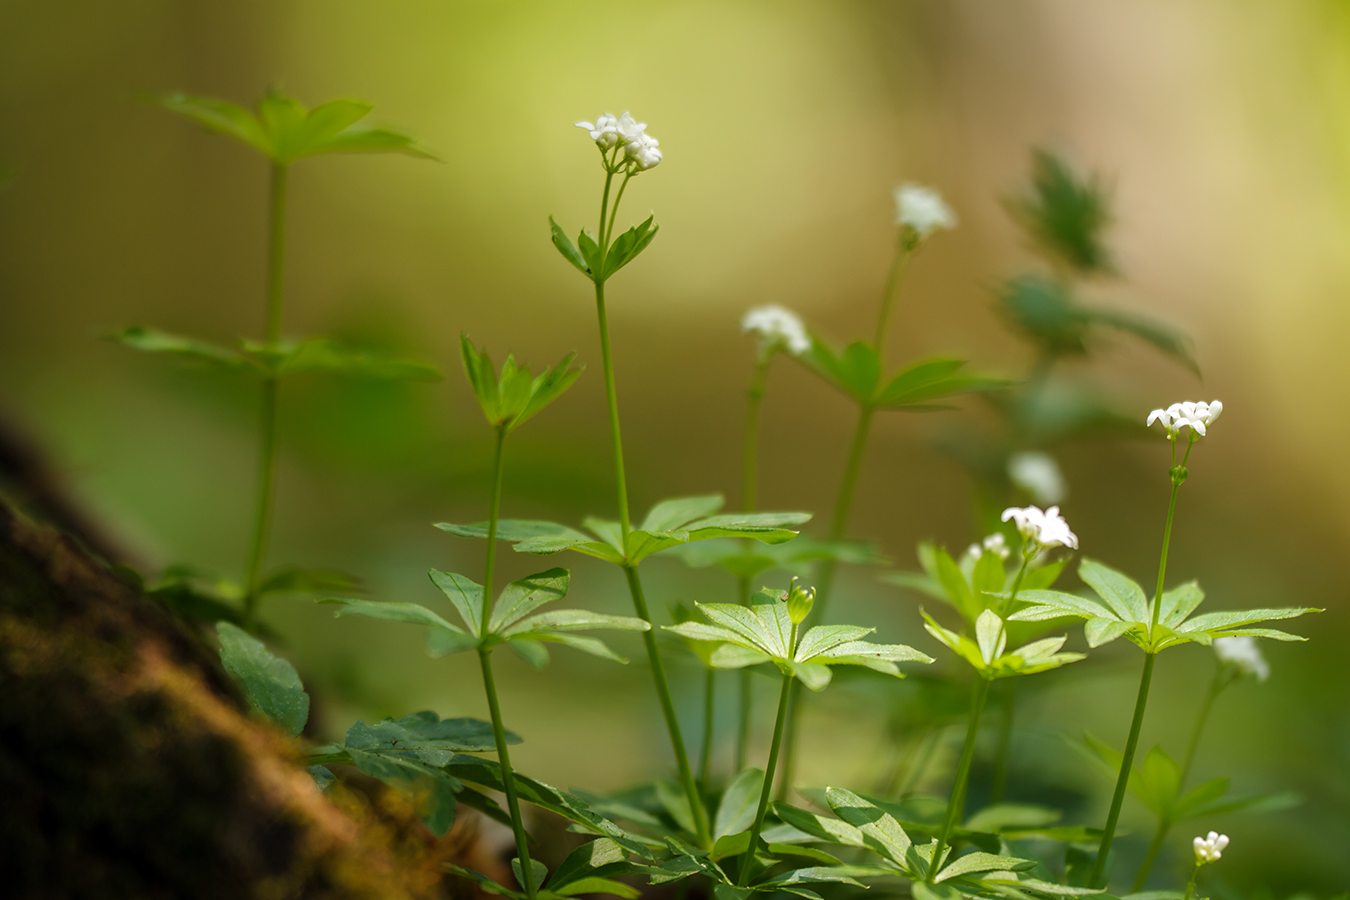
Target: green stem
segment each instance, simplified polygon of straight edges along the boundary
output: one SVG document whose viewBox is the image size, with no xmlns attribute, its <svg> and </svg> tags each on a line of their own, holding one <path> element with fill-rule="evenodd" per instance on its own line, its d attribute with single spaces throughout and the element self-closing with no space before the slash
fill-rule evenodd
<svg viewBox="0 0 1350 900">
<path fill-rule="evenodd" d="M 1184 896 L 1184 900 L 1191 900 L 1195 889 L 1199 870 L 1200 870 L 1200 863 L 1197 861 L 1192 871 Z"/>
<path fill-rule="evenodd" d="M 650 629 L 642 633 L 658 696 L 677 763 L 681 781 L 690 807 L 696 830 L 696 837 L 700 845 L 706 848 L 711 848 L 711 838 L 707 817 L 688 758 L 681 734 L 654 629 Z M 636 567 L 624 565 L 623 570 L 628 581 L 631 595 L 637 615 L 650 624 L 651 620 Z"/>
<path fill-rule="evenodd" d="M 751 717 L 753 694 L 752 674 L 748 668 L 743 668 L 738 672 L 739 686 L 739 717 L 735 755 L 735 765 L 734 774 L 744 770 L 747 760 L 751 729 Z M 742 606 L 749 606 L 750 596 L 750 581 L 748 577 L 739 577 L 740 601 Z"/>
<path fill-rule="evenodd" d="M 742 487 L 742 511 L 753 512 L 757 507 L 759 414 L 768 371 L 769 359 L 759 359 L 756 363 L 750 384 L 747 390 L 747 399 L 743 446 Z"/>
<path fill-rule="evenodd" d="M 1223 669 L 1218 667 L 1207 691 L 1193 725 L 1180 769 L 1179 791 L 1184 789 L 1198 746 L 1200 738 L 1216 698 L 1226 685 Z M 1164 816 L 1159 819 L 1155 833 L 1142 864 L 1136 876 L 1132 892 L 1141 891 L 1149 876 L 1173 823 L 1170 817 Z"/>
<path fill-rule="evenodd" d="M 874 408 L 862 405 L 854 433 L 836 501 L 828 535 L 829 540 L 840 540 L 845 533 L 867 444 Z M 786 799 L 794 781 L 797 761 L 797 740 L 802 692 L 798 687 L 794 689 L 790 704 L 785 742 L 783 776 L 779 789 L 779 799 Z M 822 562 L 817 581 L 815 612 L 820 622 L 824 623 L 837 565 L 832 557 Z"/>
<path fill-rule="evenodd" d="M 603 370 L 607 397 L 621 531 L 625 544 L 631 531 L 616 389 L 606 312 L 603 281 L 596 280 L 595 284 L 597 311 L 601 345 Z"/>
<path fill-rule="evenodd" d="M 743 856 L 738 876 L 737 884 L 742 887 L 746 885 L 753 867 L 756 850 L 760 840 L 768 803 L 772 791 L 779 753 L 783 737 L 791 689 L 795 679 L 790 675 L 784 674 L 774 731 L 771 743 L 770 753 L 755 819 L 751 832 L 749 845 Z M 794 647 L 796 626 L 794 626 Z"/>
<path fill-rule="evenodd" d="M 964 744 L 943 825 L 932 858 L 926 880 L 931 883 L 939 871 L 953 829 L 964 808 L 965 797 L 981 719 L 990 689 L 990 680 L 979 676 L 973 701 Z"/>
<path fill-rule="evenodd" d="M 708 668 L 705 674 L 704 709 L 704 725 L 701 746 L 698 781 L 704 790 L 708 790 L 708 780 L 713 743 L 715 719 L 716 681 L 716 670 Z"/>
<path fill-rule="evenodd" d="M 246 569 L 244 618 L 246 628 L 254 624 L 260 599 L 258 592 L 272 525 L 275 490 L 275 474 L 277 454 L 277 407 L 279 384 L 275 375 L 269 374 L 263 377 L 260 407 L 260 447 L 254 523 Z M 270 175 L 268 214 L 268 248 L 265 296 L 266 347 L 275 350 L 280 341 L 282 325 L 285 220 L 286 165 L 273 163 Z"/>
<path fill-rule="evenodd" d="M 874 344 L 878 358 L 884 369 L 884 348 L 890 318 L 898 292 L 899 286 L 907 269 L 912 253 L 905 248 L 905 239 L 902 231 L 883 296 L 874 339 Z"/>
<path fill-rule="evenodd" d="M 924 737 L 914 760 L 907 770 L 895 793 L 896 798 L 902 798 L 910 793 L 920 782 L 940 741 L 942 729 L 932 725 Z"/>
<path fill-rule="evenodd" d="M 1147 652 L 1141 678 L 1132 723 L 1106 824 L 1095 862 L 1088 881 L 1088 886 L 1093 888 L 1100 887 L 1123 802 L 1140 736 L 1156 655 Z"/>
<path fill-rule="evenodd" d="M 1177 496 L 1180 484 L 1174 479 L 1170 495 L 1162 549 L 1153 605 L 1150 633 L 1151 637 L 1159 622 L 1162 597 L 1172 528 Z"/>
<path fill-rule="evenodd" d="M 625 175 L 618 192 L 610 215 L 608 226 L 603 235 L 604 239 L 602 246 L 608 248 L 611 239 L 617 213 L 622 197 L 627 185 L 633 176 L 632 170 L 629 170 Z"/>
<path fill-rule="evenodd" d="M 528 848 L 528 838 L 524 828 L 498 698 L 490 657 L 490 649 L 479 646 L 479 655 L 485 691 L 488 701 L 495 742 L 510 816 L 526 895 L 532 900 L 536 894 L 533 870 Z"/>
<path fill-rule="evenodd" d="M 500 424 L 496 429 L 496 436 L 493 467 L 493 484 L 490 505 L 483 587 L 481 619 L 479 637 L 486 637 L 489 632 L 494 593 L 493 588 L 497 535 L 503 477 L 504 440 L 506 435 L 506 427 Z"/>
</svg>

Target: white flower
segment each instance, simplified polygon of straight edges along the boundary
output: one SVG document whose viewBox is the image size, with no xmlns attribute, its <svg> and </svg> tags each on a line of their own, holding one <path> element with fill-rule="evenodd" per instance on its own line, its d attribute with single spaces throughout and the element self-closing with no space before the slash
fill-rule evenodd
<svg viewBox="0 0 1350 900">
<path fill-rule="evenodd" d="M 1220 401 L 1215 400 L 1208 403 L 1187 401 L 1173 404 L 1166 409 L 1155 409 L 1148 416 L 1146 425 L 1151 426 L 1156 421 L 1164 425 L 1170 439 L 1176 439 L 1182 427 L 1189 427 L 1195 433 L 1205 437 L 1208 428 L 1222 413 L 1223 405 Z"/>
<path fill-rule="evenodd" d="M 1025 541 L 1039 549 L 1050 549 L 1061 546 L 1078 549 L 1078 538 L 1069 528 L 1065 519 L 1059 515 L 1058 506 L 1053 506 L 1044 511 L 1034 505 L 1024 508 L 1008 508 L 1002 512 L 1002 521 L 1013 520 Z"/>
<path fill-rule="evenodd" d="M 1008 463 L 1008 474 L 1013 483 L 1029 493 L 1039 504 L 1057 504 L 1066 498 L 1068 494 L 1067 484 L 1062 473 L 1053 457 L 1043 452 L 1023 452 L 1012 455 Z"/>
<path fill-rule="evenodd" d="M 1229 844 L 1229 837 L 1210 830 L 1206 837 L 1194 837 L 1193 844 L 1197 864 L 1201 865 L 1218 861 L 1222 857 L 1222 852 Z"/>
<path fill-rule="evenodd" d="M 613 148 L 620 140 L 619 127 L 619 120 L 609 113 L 605 113 L 593 123 L 584 121 L 576 123 L 576 127 L 585 129 L 591 138 L 603 151 Z"/>
<path fill-rule="evenodd" d="M 636 162 L 637 168 L 644 171 L 653 168 L 661 162 L 664 157 L 658 148 L 660 141 L 642 132 L 624 143 L 625 153 Z M 640 125 L 639 128 L 645 128 L 645 125 Z"/>
<path fill-rule="evenodd" d="M 905 183 L 895 188 L 896 218 L 898 224 L 912 228 L 922 240 L 938 228 L 951 229 L 956 227 L 957 221 L 956 217 L 937 191 L 917 184 Z"/>
<path fill-rule="evenodd" d="M 776 304 L 751 308 L 740 321 L 743 333 L 755 333 L 758 337 L 760 354 L 765 357 L 781 349 L 795 356 L 806 352 L 811 348 L 812 342 L 801 319 L 792 311 Z"/>
<path fill-rule="evenodd" d="M 1268 679 L 1270 672 L 1269 666 L 1262 653 L 1255 638 L 1250 636 L 1234 636 L 1214 639 L 1213 648 L 1220 660 L 1233 666 L 1243 675 L 1252 675 L 1262 684 Z"/>
<path fill-rule="evenodd" d="M 1010 554 L 1010 550 L 1002 533 L 994 533 L 984 538 L 982 542 L 971 544 L 966 552 L 973 560 L 977 560 L 986 552 L 993 552 L 1001 559 L 1006 560 Z"/>
<path fill-rule="evenodd" d="M 626 144 L 636 140 L 643 135 L 647 126 L 643 123 L 639 123 L 634 120 L 630 113 L 626 111 L 617 120 L 616 127 L 620 142 Z"/>
</svg>

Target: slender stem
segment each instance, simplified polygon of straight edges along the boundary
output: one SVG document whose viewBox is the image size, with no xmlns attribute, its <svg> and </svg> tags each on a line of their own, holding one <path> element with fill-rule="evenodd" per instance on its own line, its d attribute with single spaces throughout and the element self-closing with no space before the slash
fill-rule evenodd
<svg viewBox="0 0 1350 900">
<path fill-rule="evenodd" d="M 878 358 L 884 366 L 884 348 L 887 335 L 889 322 L 900 284 L 908 267 L 912 252 L 906 249 L 904 233 L 902 229 L 880 308 L 874 342 Z"/>
<path fill-rule="evenodd" d="M 715 724 L 716 681 L 716 670 L 708 668 L 705 674 L 704 709 L 703 731 L 700 756 L 698 781 L 703 789 L 707 791 Z"/>
<path fill-rule="evenodd" d="M 1207 690 L 1194 722 L 1180 769 L 1179 790 L 1184 789 L 1198 746 L 1201 735 L 1216 699 L 1226 685 L 1223 668 L 1219 666 Z M 1170 817 L 1162 815 L 1159 819 L 1156 830 L 1145 857 L 1136 876 L 1132 892 L 1141 891 L 1149 876 L 1169 832 L 1174 823 Z"/>
<path fill-rule="evenodd" d="M 246 627 L 254 623 L 260 598 L 258 592 L 272 525 L 275 490 L 275 474 L 277 454 L 277 406 L 279 386 L 276 376 L 268 373 L 262 380 L 260 410 L 260 451 L 254 522 L 246 570 L 244 619 Z M 273 163 L 270 174 L 268 213 L 268 247 L 265 295 L 266 346 L 274 350 L 281 340 L 283 294 L 285 218 L 286 165 Z"/>
<path fill-rule="evenodd" d="M 752 675 L 747 667 L 738 671 L 739 687 L 739 717 L 735 755 L 735 773 L 743 771 L 746 765 L 750 738 L 753 695 Z M 748 606 L 750 597 L 750 581 L 748 577 L 740 577 L 739 584 L 741 605 Z"/>
<path fill-rule="evenodd" d="M 524 828 L 498 698 L 490 657 L 491 649 L 479 646 L 479 655 L 485 691 L 488 701 L 497 752 L 502 773 L 503 784 L 513 829 L 526 895 L 533 900 L 536 894 L 533 870 L 528 848 L 528 838 Z"/>
<path fill-rule="evenodd" d="M 1192 871 L 1184 896 L 1184 900 L 1191 900 L 1195 889 L 1198 873 L 1200 869 L 1200 863 L 1197 861 Z"/>
<path fill-rule="evenodd" d="M 757 505 L 759 414 L 770 358 L 758 357 L 756 362 L 748 389 L 743 443 L 742 490 L 742 510 L 753 513 Z M 735 772 L 739 774 L 746 766 L 751 729 L 753 690 L 751 672 L 743 668 L 738 674 L 739 684 L 739 717 L 735 755 Z M 744 576 L 738 579 L 739 599 L 742 606 L 750 606 L 751 578 Z M 748 552 L 750 548 L 750 540 L 742 540 L 742 547 Z"/>
<path fill-rule="evenodd" d="M 847 528 L 848 520 L 866 448 L 872 419 L 875 409 L 862 405 L 851 443 L 849 453 L 831 521 L 828 537 L 832 541 L 842 538 Z M 791 789 L 795 776 L 797 757 L 797 738 L 802 694 L 800 688 L 794 688 L 789 711 L 784 754 L 783 778 L 779 788 L 779 799 L 785 799 Z M 837 564 L 835 559 L 829 558 L 822 562 L 817 579 L 815 611 L 819 621 L 825 622 L 825 615 L 831 595 Z"/>
<path fill-rule="evenodd" d="M 603 368 L 609 415 L 621 531 L 625 544 L 630 531 L 629 512 L 615 380 L 610 343 L 604 293 L 604 283 L 597 279 L 595 286 Z"/>
<path fill-rule="evenodd" d="M 990 680 L 979 676 L 977 683 L 964 743 L 951 795 L 940 835 L 931 860 L 927 881 L 931 883 L 941 867 L 942 860 L 949 843 L 951 833 L 963 811 L 966 792 L 980 723 L 990 688 Z"/>
<path fill-rule="evenodd" d="M 743 446 L 742 487 L 742 508 L 744 512 L 754 512 L 757 506 L 759 415 L 770 359 L 760 358 L 756 362 L 751 381 L 747 391 L 747 399 Z"/>
<path fill-rule="evenodd" d="M 896 796 L 903 797 L 907 795 L 920 783 L 923 776 L 940 741 L 942 729 L 932 725 L 924 737 L 913 763 L 906 772 L 903 780 L 899 785 Z"/>
<path fill-rule="evenodd" d="M 1134 714 L 1112 802 L 1095 862 L 1088 883 L 1089 887 L 1100 888 L 1123 802 L 1140 736 L 1156 655 L 1152 653 L 1146 653 Z"/>
<path fill-rule="evenodd" d="M 266 301 L 266 339 L 269 346 L 274 346 L 280 341 L 282 326 L 283 270 L 285 215 L 285 199 L 287 176 L 287 168 L 285 164 L 274 163 L 272 167 L 269 194 L 269 220 Z"/>
<path fill-rule="evenodd" d="M 795 679 L 790 675 L 784 674 L 780 695 L 774 732 L 771 742 L 770 752 L 756 815 L 751 832 L 749 845 L 742 859 L 737 882 L 738 886 L 745 886 L 748 881 L 761 835 L 769 798 L 772 792 L 776 768 L 784 731 L 791 689 Z M 794 638 L 796 629 L 794 625 Z"/>
<path fill-rule="evenodd" d="M 1170 495 L 1157 581 L 1152 611 L 1150 634 L 1156 629 L 1160 618 L 1161 600 L 1163 592 L 1169 547 L 1177 496 L 1180 484 L 1174 479 Z"/>
<path fill-rule="evenodd" d="M 707 817 L 687 755 L 654 631 L 650 629 L 642 633 L 658 696 L 676 759 L 682 785 L 689 803 L 696 830 L 696 837 L 701 846 L 711 847 L 711 839 Z M 623 570 L 628 581 L 631 596 L 638 616 L 650 623 L 651 619 L 636 567 L 624 565 Z"/>
<path fill-rule="evenodd" d="M 494 593 L 493 588 L 498 525 L 503 477 L 504 440 L 506 435 L 505 425 L 499 425 L 496 430 L 493 470 L 493 483 L 490 507 L 484 573 L 481 618 L 479 637 L 486 637 L 489 632 Z"/>
<path fill-rule="evenodd" d="M 604 240 L 604 246 L 608 248 L 618 210 L 625 188 L 633 176 L 633 171 L 630 169 L 625 175 L 615 199 L 610 215 L 608 227 L 603 234 Z"/>
</svg>

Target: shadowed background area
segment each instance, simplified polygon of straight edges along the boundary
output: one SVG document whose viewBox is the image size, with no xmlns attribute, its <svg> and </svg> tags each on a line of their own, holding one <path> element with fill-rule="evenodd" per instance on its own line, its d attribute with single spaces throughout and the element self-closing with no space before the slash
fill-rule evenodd
<svg viewBox="0 0 1350 900">
<path fill-rule="evenodd" d="M 974 2 L 364 3 L 18 2 L 0 8 L 0 164 L 11 178 L 0 198 L 0 405 L 48 454 L 84 508 L 148 572 L 179 561 L 240 577 L 253 487 L 256 389 L 248 381 L 133 354 L 98 337 L 134 323 L 226 341 L 261 336 L 267 166 L 255 153 L 136 99 L 178 89 L 249 105 L 273 83 L 310 105 L 338 96 L 370 100 L 377 123 L 405 128 L 442 154 L 443 164 L 392 156 L 306 159 L 291 174 L 286 332 L 370 340 L 435 363 L 448 377 L 435 385 L 352 383 L 315 376 L 286 383 L 275 561 L 342 568 L 363 578 L 371 597 L 438 603 L 427 566 L 479 574 L 481 546 L 433 531 L 431 521 L 476 521 L 486 510 L 491 442 L 459 370 L 459 333 L 540 366 L 575 348 L 588 370 L 571 392 L 512 440 L 506 476 L 505 515 L 571 520 L 614 513 L 603 387 L 590 293 L 547 241 L 550 213 L 573 232 L 594 219 L 602 176 L 592 146 L 571 122 L 629 109 L 660 139 L 666 162 L 629 186 L 621 220 L 657 215 L 661 236 L 608 290 L 634 513 L 663 497 L 717 491 L 738 498 L 741 420 L 753 349 L 736 324 L 750 305 L 783 303 L 836 340 L 870 335 L 894 240 L 892 186 L 912 180 L 938 187 L 962 220 L 917 258 L 895 313 L 891 361 L 946 352 L 1020 378 L 1033 361 L 992 305 L 998 283 L 1033 265 L 1002 201 L 1026 184 L 1032 146 L 1049 146 L 1111 184 L 1117 221 L 1108 235 L 1124 279 L 1089 286 L 1085 300 L 1162 318 L 1191 335 L 1204 380 L 1141 342 L 1117 338 L 1058 377 L 1102 386 L 1131 417 L 1180 399 L 1223 399 L 1224 420 L 1197 449 L 1180 505 L 1168 581 L 1200 579 L 1214 608 L 1325 606 L 1326 614 L 1292 624 L 1310 643 L 1268 646 L 1270 682 L 1239 684 L 1220 699 L 1197 761 L 1197 777 L 1231 776 L 1235 793 L 1294 790 L 1301 807 L 1195 824 L 1227 830 L 1234 846 L 1208 877 L 1216 896 L 1275 897 L 1340 890 L 1350 879 L 1350 719 L 1344 562 L 1350 515 L 1347 217 L 1350 146 L 1350 20 L 1343 2 Z M 517 766 L 550 782 L 606 790 L 647 777 L 669 754 L 636 640 L 617 639 L 632 668 L 560 656 L 542 679 L 508 658 L 500 676 L 509 726 L 523 735 Z M 315 695 L 320 732 L 337 733 L 353 720 L 434 708 L 444 716 L 486 714 L 471 659 L 425 660 L 417 633 L 348 618 L 299 599 L 273 601 L 267 613 Z M 909 569 L 916 540 L 933 538 L 957 551 L 976 538 L 967 471 L 933 448 L 952 427 L 990 418 L 975 398 L 954 412 L 879 417 L 851 530 Z M 1071 746 L 1084 731 L 1122 745 L 1140 657 L 1114 644 L 1034 690 L 1013 757 L 1014 772 L 1063 791 L 1076 821 L 1099 823 L 1111 780 Z M 1063 508 L 1086 553 L 1151 584 L 1168 493 L 1166 443 L 1158 437 L 1076 443 L 1057 452 L 1072 491 Z M 853 422 L 848 403 L 790 360 L 774 364 L 764 406 L 761 506 L 827 512 Z M 885 778 L 895 686 L 859 678 L 808 709 L 801 780 L 866 786 Z M 1213 667 L 1210 651 L 1194 645 L 1162 658 L 1141 746 L 1163 743 L 1176 755 Z M 833 614 L 940 655 L 920 626 L 916 600 L 857 568 L 845 570 Z M 653 605 L 732 598 L 732 580 L 664 559 L 647 576 Z M 577 605 L 623 613 L 623 583 L 612 569 L 571 559 Z M 698 672 L 675 664 L 681 712 L 697 740 Z M 1139 855 L 1151 820 L 1129 800 L 1121 852 Z M 945 792 L 961 736 L 953 733 L 930 768 L 926 788 Z M 1190 833 L 1178 828 L 1162 867 L 1183 867 Z M 506 554 L 506 574 L 525 575 L 539 562 Z M 730 708 L 718 758 L 729 766 Z"/>
</svg>

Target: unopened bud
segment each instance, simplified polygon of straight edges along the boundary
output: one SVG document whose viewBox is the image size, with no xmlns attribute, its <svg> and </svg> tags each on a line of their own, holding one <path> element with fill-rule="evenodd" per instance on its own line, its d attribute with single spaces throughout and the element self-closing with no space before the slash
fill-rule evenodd
<svg viewBox="0 0 1350 900">
<path fill-rule="evenodd" d="M 802 623 L 809 615 L 814 604 L 815 592 L 814 588 L 805 588 L 799 587 L 794 583 L 788 593 L 787 602 L 789 616 L 794 625 Z"/>
</svg>

